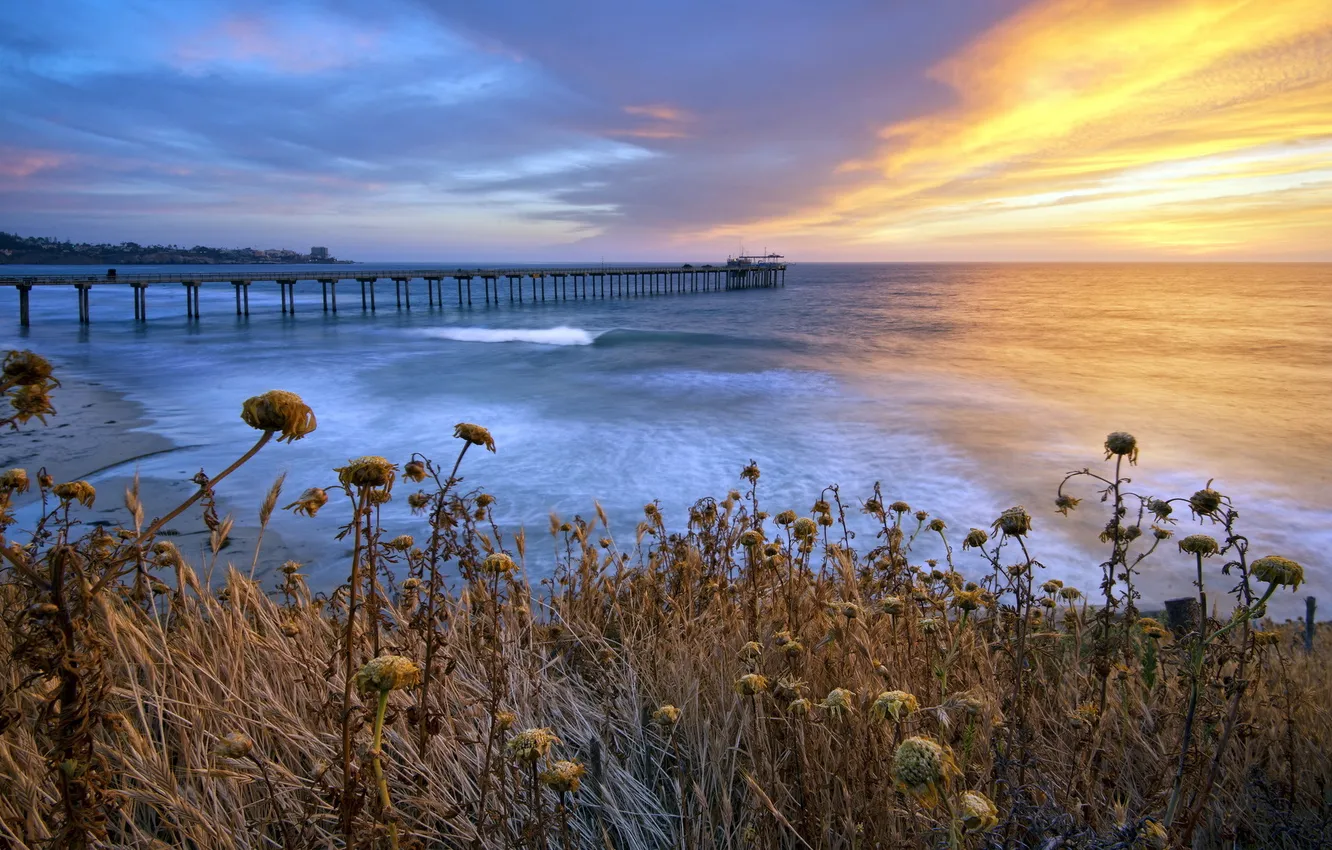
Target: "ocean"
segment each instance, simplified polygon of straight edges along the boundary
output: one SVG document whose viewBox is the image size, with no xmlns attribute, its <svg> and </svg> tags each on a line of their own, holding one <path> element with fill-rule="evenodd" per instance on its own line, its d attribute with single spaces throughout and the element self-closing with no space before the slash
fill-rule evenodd
<svg viewBox="0 0 1332 850">
<path fill-rule="evenodd" d="M 402 464 L 416 451 L 449 465 L 458 450 L 453 424 L 472 421 L 492 429 L 499 452 L 468 452 L 464 485 L 494 493 L 503 526 L 529 530 L 528 571 L 537 578 L 550 571 L 547 516 L 593 516 L 599 500 L 622 546 L 630 546 L 644 503 L 659 498 L 669 525 L 681 529 L 694 500 L 742 488 L 740 469 L 753 458 L 762 470 L 759 495 L 765 509 L 808 511 L 829 483 L 856 509 L 877 480 L 886 496 L 945 519 L 956 548 L 970 527 L 986 527 L 1009 505 L 1024 504 L 1034 517 L 1033 549 L 1049 575 L 1095 593 L 1106 548 L 1096 537 L 1107 516 L 1095 490 L 1079 481 L 1071 491 L 1086 500 L 1069 519 L 1054 513 L 1054 493 L 1065 473 L 1085 468 L 1109 474 L 1101 446 L 1108 431 L 1135 433 L 1142 459 L 1127 472 L 1137 493 L 1184 498 L 1207 483 L 1234 499 L 1254 557 L 1283 553 L 1305 565 L 1308 588 L 1277 594 L 1274 615 L 1297 616 L 1307 593 L 1329 598 L 1328 561 L 1332 536 L 1332 264 L 796 264 L 781 289 L 540 303 L 427 307 L 423 282 L 416 282 L 411 311 L 394 309 L 391 284 L 380 284 L 377 314 L 362 313 L 355 283 L 340 286 L 339 315 L 322 313 L 317 283 L 298 285 L 296 315 L 282 316 L 276 285 L 253 286 L 249 319 L 237 319 L 230 285 L 203 286 L 200 322 L 187 322 L 181 286 L 151 287 L 146 325 L 135 324 L 129 287 L 93 288 L 90 326 L 79 327 L 73 290 L 34 290 L 32 328 L 20 330 L 14 291 L 0 293 L 2 346 L 33 348 L 79 376 L 102 382 L 144 405 L 151 426 L 182 448 L 136 461 L 144 478 L 188 479 L 202 467 L 214 474 L 250 446 L 256 435 L 238 419 L 243 399 L 273 387 L 299 392 L 319 416 L 318 432 L 293 445 L 272 445 L 219 489 L 229 509 L 249 515 L 278 471 L 289 471 L 286 494 L 337 482 L 332 469 L 355 455 L 378 454 Z M 282 513 L 273 528 L 299 548 L 316 587 L 327 589 L 345 577 L 345 546 L 331 539 L 350 511 L 337 497 L 314 521 Z M 1192 591 L 1190 561 L 1171 541 L 1143 564 L 1145 606 Z M 390 533 L 423 533 L 404 501 L 412 485 L 401 480 L 384 515 Z M 1212 598 L 1230 587 L 1217 559 L 1208 573 Z M 101 269 L 8 266 L 5 275 Z M 982 571 L 980 558 L 957 550 L 954 557 L 963 573 Z M 856 513 L 857 547 L 876 546 L 872 530 Z M 1208 531 L 1180 508 L 1177 535 Z M 942 555 L 933 540 L 918 544 L 919 560 Z"/>
</svg>

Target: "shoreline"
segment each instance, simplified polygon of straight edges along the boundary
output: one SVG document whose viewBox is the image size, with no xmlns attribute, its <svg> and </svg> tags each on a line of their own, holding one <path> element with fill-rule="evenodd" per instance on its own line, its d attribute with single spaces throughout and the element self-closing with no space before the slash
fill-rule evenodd
<svg viewBox="0 0 1332 850">
<path fill-rule="evenodd" d="M 0 469 L 23 467 L 34 477 L 43 467 L 57 482 L 88 479 L 97 489 L 97 500 L 80 518 L 88 525 L 117 526 L 131 522 L 123 495 L 133 484 L 139 460 L 198 447 L 182 445 L 155 431 L 143 405 L 117 390 L 55 362 L 55 374 L 62 384 L 51 394 L 56 411 L 44 425 L 36 419 L 5 435 L 0 447 Z M 219 516 L 232 515 L 234 524 L 227 543 L 217 556 L 218 568 L 229 562 L 248 575 L 259 531 L 257 516 L 264 492 L 238 501 L 219 491 L 216 500 Z M 164 529 L 189 560 L 197 566 L 202 580 L 212 559 L 208 534 L 196 505 Z M 140 477 L 140 493 L 145 523 L 170 511 L 198 489 L 192 481 L 152 477 Z M 296 553 L 271 525 L 264 531 L 257 580 L 273 574 L 284 560 L 297 560 Z M 38 498 L 31 491 L 14 502 L 21 519 L 13 528 L 21 535 L 32 524 L 27 520 L 38 511 Z M 279 497 L 279 511 L 285 497 Z M 283 496 L 292 496 L 290 487 Z"/>
</svg>

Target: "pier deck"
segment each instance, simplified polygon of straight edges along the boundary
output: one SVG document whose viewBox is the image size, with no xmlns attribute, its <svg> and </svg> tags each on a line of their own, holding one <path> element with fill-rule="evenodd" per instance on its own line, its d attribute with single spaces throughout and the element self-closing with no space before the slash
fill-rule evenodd
<svg viewBox="0 0 1332 850">
<path fill-rule="evenodd" d="M 278 286 L 283 314 L 295 314 L 295 286 L 302 281 L 321 285 L 323 312 L 338 312 L 337 283 L 347 281 L 359 284 L 362 311 L 376 311 L 376 284 L 383 280 L 394 283 L 396 309 L 411 309 L 412 283 L 419 280 L 426 284 L 428 305 L 444 307 L 446 279 L 455 282 L 458 307 L 474 305 L 473 281 L 480 281 L 482 292 L 476 300 L 486 305 L 532 301 L 611 298 L 784 287 L 786 263 L 767 261 L 723 265 L 546 267 L 454 269 L 433 268 L 387 269 L 351 266 L 341 269 L 276 268 L 262 271 L 157 273 L 104 275 L 72 274 L 0 277 L 0 287 L 12 287 L 18 291 L 20 326 L 30 326 L 30 293 L 34 288 L 67 287 L 76 290 L 79 322 L 90 323 L 89 291 L 94 287 L 127 287 L 133 289 L 135 320 L 147 321 L 147 289 L 175 284 L 184 288 L 187 319 L 200 319 L 199 291 L 205 284 L 229 284 L 234 287 L 236 315 L 249 316 L 249 288 L 256 283 L 271 283 Z"/>
</svg>

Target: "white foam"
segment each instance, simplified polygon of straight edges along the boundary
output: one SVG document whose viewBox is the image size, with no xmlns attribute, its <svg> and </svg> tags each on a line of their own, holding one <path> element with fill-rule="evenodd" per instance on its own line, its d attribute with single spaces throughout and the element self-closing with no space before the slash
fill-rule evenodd
<svg viewBox="0 0 1332 850">
<path fill-rule="evenodd" d="M 469 327 L 454 327 L 423 330 L 423 335 L 462 342 L 495 343 L 517 342 L 547 345 L 565 346 L 590 345 L 594 342 L 596 335 L 586 330 L 565 326 L 543 329 L 512 329 Z"/>
</svg>

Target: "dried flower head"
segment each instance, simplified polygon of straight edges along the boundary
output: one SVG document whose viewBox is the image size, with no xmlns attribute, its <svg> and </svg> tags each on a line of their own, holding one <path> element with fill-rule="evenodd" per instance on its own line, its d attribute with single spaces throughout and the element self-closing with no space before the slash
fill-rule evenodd
<svg viewBox="0 0 1332 850">
<path fill-rule="evenodd" d="M 419 491 L 408 495 L 407 500 L 410 509 L 414 512 L 418 512 L 423 510 L 428 506 L 430 499 L 430 495 L 423 491 Z"/>
<path fill-rule="evenodd" d="M 253 748 L 253 742 L 249 737 L 237 731 L 233 731 L 222 738 L 215 751 L 218 756 L 231 759 L 242 759 L 248 756 Z"/>
<path fill-rule="evenodd" d="M 937 805 L 940 791 L 944 788 L 951 772 L 951 757 L 937 741 L 929 738 L 916 736 L 903 741 L 898 747 L 894 756 L 892 770 L 895 781 L 902 790 L 914 796 L 929 808 Z"/>
<path fill-rule="evenodd" d="M 387 544 L 388 548 L 401 552 L 405 552 L 413 547 L 415 542 L 411 535 L 404 534 L 391 539 Z"/>
<path fill-rule="evenodd" d="M 739 541 L 741 545 L 747 548 L 755 548 L 763 544 L 763 537 L 760 532 L 754 529 L 750 529 L 743 532 L 740 536 Z"/>
<path fill-rule="evenodd" d="M 793 524 L 797 519 L 795 512 L 791 510 L 783 510 L 777 514 L 774 520 L 777 524 L 784 527 Z"/>
<path fill-rule="evenodd" d="M 404 475 L 408 480 L 418 483 L 425 479 L 427 472 L 425 464 L 417 460 L 411 460 L 404 465 L 403 470 Z"/>
<path fill-rule="evenodd" d="M 53 494 L 66 503 L 77 502 L 85 507 L 92 507 L 96 494 L 95 488 L 86 480 L 67 482 L 56 485 L 52 490 Z"/>
<path fill-rule="evenodd" d="M 847 713 L 854 711 L 855 691 L 839 687 L 831 690 L 819 705 L 831 717 L 835 719 L 843 719 Z"/>
<path fill-rule="evenodd" d="M 923 618 L 920 622 L 920 627 L 923 633 L 928 634 L 934 634 L 940 631 L 942 626 L 941 621 L 937 618 Z"/>
<path fill-rule="evenodd" d="M 902 514 L 908 513 L 911 509 L 908 503 L 898 500 L 889 505 L 888 510 L 895 513 Z"/>
<path fill-rule="evenodd" d="M 579 791 L 582 778 L 586 771 L 584 766 L 574 761 L 560 760 L 552 763 L 549 768 L 540 775 L 541 782 L 545 785 L 558 793 L 567 793 Z"/>
<path fill-rule="evenodd" d="M 1032 528 L 1031 517 L 1022 506 L 1014 506 L 1002 512 L 1000 516 L 992 525 L 992 529 L 1007 536 L 1021 537 L 1030 532 Z"/>
<path fill-rule="evenodd" d="M 998 813 L 995 804 L 983 794 L 977 791 L 968 791 L 961 795 L 959 809 L 959 819 L 967 832 L 977 832 L 989 830 L 998 825 Z"/>
<path fill-rule="evenodd" d="M 1255 646 L 1274 646 L 1280 643 L 1281 635 L 1279 631 L 1273 630 L 1266 631 L 1262 630 L 1255 630 L 1251 633 Z"/>
<path fill-rule="evenodd" d="M 335 469 L 342 485 L 360 487 L 386 487 L 392 484 L 396 475 L 396 466 L 382 456 L 363 456 L 358 458 L 350 459 L 346 466 Z"/>
<path fill-rule="evenodd" d="M 1127 432 L 1118 431 L 1108 434 L 1104 444 L 1106 461 L 1115 456 L 1127 457 L 1131 465 L 1136 464 L 1138 457 L 1138 449 L 1136 438 Z"/>
<path fill-rule="evenodd" d="M 1216 513 L 1223 503 L 1223 496 L 1209 486 L 1194 493 L 1189 499 L 1190 506 L 1195 513 L 1201 516 L 1210 516 Z"/>
<path fill-rule="evenodd" d="M 1070 586 L 1070 587 L 1059 588 L 1058 595 L 1069 603 L 1078 599 L 1083 595 L 1079 589 Z"/>
<path fill-rule="evenodd" d="M 984 601 L 984 592 L 980 590 L 972 591 L 958 591 L 953 595 L 952 605 L 959 610 L 966 612 L 974 611 L 980 608 Z"/>
<path fill-rule="evenodd" d="M 1209 557 L 1216 554 L 1220 551 L 1219 545 L 1215 539 L 1207 535 L 1197 534 L 1186 537 L 1178 543 L 1180 551 L 1204 557 Z"/>
<path fill-rule="evenodd" d="M 875 516 L 882 515 L 884 511 L 882 503 L 877 499 L 870 499 L 865 501 L 862 509 L 864 513 Z"/>
<path fill-rule="evenodd" d="M 885 614 L 895 616 L 901 615 L 905 609 L 905 603 L 900 597 L 894 596 L 888 596 L 883 598 L 880 605 L 881 611 Z"/>
<path fill-rule="evenodd" d="M 516 569 L 516 564 L 509 555 L 501 552 L 496 552 L 486 557 L 482 563 L 482 571 L 491 575 L 511 575 Z"/>
<path fill-rule="evenodd" d="M 812 708 L 812 704 L 810 700 L 806 698 L 797 698 L 790 701 L 787 706 L 787 711 L 794 716 L 801 717 L 808 716 Z"/>
<path fill-rule="evenodd" d="M 53 369 L 50 363 L 44 358 L 28 350 L 18 351 L 10 350 L 3 361 L 2 373 L 4 382 L 14 386 L 23 387 L 41 385 L 51 378 Z"/>
<path fill-rule="evenodd" d="M 933 518 L 926 526 L 929 531 L 936 533 L 941 533 L 946 530 L 947 526 L 944 520 L 937 518 Z"/>
<path fill-rule="evenodd" d="M 755 696 L 768 690 L 769 686 L 769 680 L 763 675 L 756 673 L 750 673 L 740 677 L 735 684 L 735 688 L 738 693 L 745 696 Z"/>
<path fill-rule="evenodd" d="M 663 704 L 652 713 L 652 722 L 660 727 L 667 728 L 675 726 L 678 722 L 682 713 L 679 708 L 671 704 Z"/>
<path fill-rule="evenodd" d="M 884 692 L 878 695 L 871 707 L 871 712 L 880 719 L 900 722 L 920 708 L 917 698 L 911 693 L 899 690 Z"/>
<path fill-rule="evenodd" d="M 20 387 L 9 397 L 10 405 L 15 413 L 16 422 L 24 423 L 35 417 L 41 422 L 46 423 L 45 417 L 56 412 L 51 401 L 48 388 L 44 385 L 38 384 Z"/>
<path fill-rule="evenodd" d="M 458 423 L 455 427 L 454 436 L 473 445 L 483 446 L 492 453 L 497 450 L 491 433 L 485 428 L 479 425 L 468 423 Z"/>
<path fill-rule="evenodd" d="M 752 461 L 742 469 L 741 478 L 747 481 L 755 485 L 760 477 L 760 471 L 757 462 Z"/>
<path fill-rule="evenodd" d="M 317 429 L 317 423 L 313 411 L 297 394 L 281 390 L 272 390 L 250 398 L 243 403 L 241 418 L 245 423 L 258 430 L 279 433 L 278 441 L 295 442 Z"/>
<path fill-rule="evenodd" d="M 763 651 L 762 645 L 756 641 L 749 641 L 742 646 L 738 653 L 739 659 L 747 661 L 751 661 L 755 660 L 761 656 Z"/>
<path fill-rule="evenodd" d="M 286 506 L 284 510 L 292 510 L 295 514 L 310 517 L 314 517 L 321 508 L 327 504 L 328 496 L 324 488 L 312 487 L 305 490 L 298 499 Z"/>
<path fill-rule="evenodd" d="M 516 734 L 506 743 L 505 748 L 506 755 L 514 761 L 524 764 L 531 765 L 547 755 L 554 744 L 562 743 L 550 728 L 530 728 Z"/>
<path fill-rule="evenodd" d="M 363 666 L 356 676 L 356 687 L 362 694 L 379 693 L 413 687 L 420 683 L 421 671 L 417 664 L 407 657 L 392 655 L 387 655 L 374 658 Z"/>
<path fill-rule="evenodd" d="M 1174 509 L 1167 500 L 1149 498 L 1146 503 L 1147 510 L 1151 512 L 1158 521 L 1166 521 L 1171 515 Z"/>
<path fill-rule="evenodd" d="M 981 529 L 976 528 L 972 528 L 965 538 L 962 547 L 964 551 L 971 548 L 982 548 L 987 544 L 989 537 L 987 532 Z"/>
<path fill-rule="evenodd" d="M 818 527 L 815 521 L 808 517 L 801 517 L 795 521 L 793 528 L 793 533 L 796 539 L 807 542 L 813 540 L 817 534 Z"/>
<path fill-rule="evenodd" d="M 1068 495 L 1061 495 L 1056 498 L 1055 504 L 1057 512 L 1066 516 L 1069 512 L 1077 507 L 1081 500 Z"/>
<path fill-rule="evenodd" d="M 0 490 L 22 493 L 27 491 L 30 486 L 30 481 L 26 470 L 22 468 L 10 468 L 0 475 Z"/>
<path fill-rule="evenodd" d="M 1280 586 L 1288 586 L 1293 589 L 1297 588 L 1304 580 L 1304 574 L 1303 567 L 1296 562 L 1285 557 L 1270 555 L 1254 561 L 1251 568 L 1254 577 L 1261 581 Z"/>
</svg>

